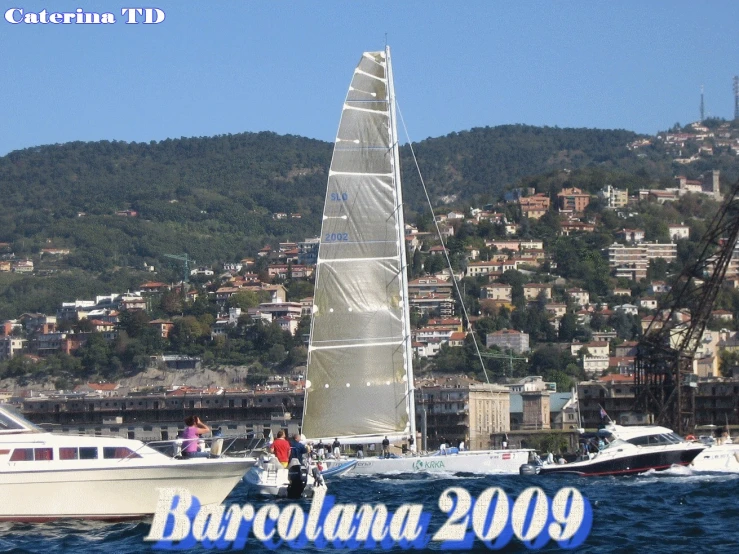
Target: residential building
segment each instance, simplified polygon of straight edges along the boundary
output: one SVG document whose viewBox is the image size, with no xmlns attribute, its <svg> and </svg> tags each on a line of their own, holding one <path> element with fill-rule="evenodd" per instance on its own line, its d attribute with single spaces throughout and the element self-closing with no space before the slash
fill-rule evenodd
<svg viewBox="0 0 739 554">
<path fill-rule="evenodd" d="M 302 241 L 297 244 L 298 254 L 298 263 L 302 265 L 315 265 L 317 261 L 318 249 L 320 242 L 320 238 L 310 238 Z"/>
<path fill-rule="evenodd" d="M 601 191 L 600 195 L 606 200 L 606 207 L 609 209 L 614 209 L 624 207 L 628 204 L 628 189 L 618 189 L 610 185 L 606 185 Z"/>
<path fill-rule="evenodd" d="M 455 301 L 450 293 L 421 293 L 409 298 L 410 309 L 422 314 L 435 315 L 442 317 L 448 317 L 454 314 Z"/>
<path fill-rule="evenodd" d="M 549 197 L 542 193 L 531 196 L 521 197 L 518 201 L 523 217 L 534 219 L 539 219 L 550 209 L 550 201 Z"/>
<path fill-rule="evenodd" d="M 564 236 L 568 236 L 573 233 L 580 232 L 593 232 L 595 229 L 595 225 L 591 223 L 584 222 L 577 219 L 571 219 L 571 220 L 560 222 L 560 235 Z"/>
<path fill-rule="evenodd" d="M 623 228 L 616 233 L 616 237 L 619 239 L 629 243 L 640 243 L 644 241 L 645 237 L 645 231 L 641 229 L 631 229 Z"/>
<path fill-rule="evenodd" d="M 561 318 L 566 314 L 567 308 L 566 304 L 558 303 L 549 303 L 545 305 L 545 309 L 554 316 L 557 320 Z"/>
<path fill-rule="evenodd" d="M 542 293 L 546 300 L 551 300 L 552 296 L 552 284 L 528 283 L 523 286 L 523 292 L 525 300 L 530 301 L 536 301 Z"/>
<path fill-rule="evenodd" d="M 669 262 L 677 260 L 677 245 L 674 243 L 643 243 L 639 245 L 630 246 L 614 243 L 608 248 L 609 265 L 615 272 L 616 277 L 623 277 L 635 280 L 646 278 L 648 265 L 650 260 L 658 258 L 662 258 Z"/>
<path fill-rule="evenodd" d="M 590 200 L 590 195 L 577 188 L 564 188 L 561 192 L 557 194 L 559 212 L 582 213 L 589 204 Z"/>
<path fill-rule="evenodd" d="M 503 329 L 486 335 L 486 347 L 498 346 L 502 350 L 509 350 L 520 354 L 529 351 L 529 334 L 520 331 L 508 329 Z"/>
<path fill-rule="evenodd" d="M 469 263 L 466 269 L 465 275 L 469 277 L 476 277 L 491 274 L 503 273 L 508 270 L 512 270 L 516 269 L 517 263 L 513 260 L 509 260 L 504 262 L 492 261 L 485 261 Z"/>
<path fill-rule="evenodd" d="M 29 260 L 20 260 L 13 263 L 12 268 L 13 272 L 18 273 L 30 273 L 34 271 L 34 266 L 33 261 Z"/>
<path fill-rule="evenodd" d="M 162 338 L 168 338 L 171 331 L 174 327 L 174 323 L 172 321 L 161 319 L 156 319 L 149 322 L 149 325 L 157 329 L 158 335 Z"/>
<path fill-rule="evenodd" d="M 448 280 L 434 276 L 428 276 L 411 280 L 408 284 L 409 297 L 412 298 L 415 296 L 424 295 L 432 293 L 436 294 L 449 295 L 453 293 L 454 287 L 453 283 Z"/>
<path fill-rule="evenodd" d="M 644 309 L 653 310 L 657 309 L 658 305 L 658 300 L 653 297 L 644 297 L 639 299 L 639 306 Z"/>
<path fill-rule="evenodd" d="M 481 288 L 481 299 L 487 299 L 499 301 L 510 302 L 512 301 L 512 286 L 501 283 L 491 283 L 493 284 L 486 285 Z"/>
<path fill-rule="evenodd" d="M 505 386 L 509 388 L 512 393 L 518 393 L 532 391 L 545 391 L 556 392 L 557 390 L 556 382 L 545 382 L 541 376 L 527 376 L 517 381 L 508 383 Z"/>
<path fill-rule="evenodd" d="M 570 298 L 576 305 L 581 307 L 589 305 L 589 293 L 583 289 L 577 288 L 572 288 L 565 291 Z"/>
<path fill-rule="evenodd" d="M 300 320 L 302 309 L 302 304 L 299 302 L 271 302 L 267 303 L 260 303 L 257 310 L 262 313 L 270 314 L 273 320 L 279 318 L 290 316 L 293 316 Z"/>
<path fill-rule="evenodd" d="M 668 227 L 668 231 L 671 239 L 674 240 L 689 239 L 690 231 L 690 227 L 686 225 L 682 224 L 669 224 Z"/>
<path fill-rule="evenodd" d="M 5 361 L 11 359 L 22 352 L 25 347 L 27 340 L 19 337 L 5 335 L 7 336 L 0 336 L 0 361 Z"/>
</svg>

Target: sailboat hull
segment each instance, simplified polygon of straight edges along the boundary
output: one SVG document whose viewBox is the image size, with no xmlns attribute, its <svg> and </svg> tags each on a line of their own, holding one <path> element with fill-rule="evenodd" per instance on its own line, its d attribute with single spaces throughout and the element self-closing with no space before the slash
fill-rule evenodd
<svg viewBox="0 0 739 554">
<path fill-rule="evenodd" d="M 530 450 L 524 449 L 515 449 L 511 450 L 497 450 L 471 451 L 458 454 L 393 458 L 366 458 L 358 461 L 352 473 L 363 475 L 370 475 L 388 473 L 461 473 L 484 474 L 518 474 L 520 466 L 528 462 Z"/>
</svg>

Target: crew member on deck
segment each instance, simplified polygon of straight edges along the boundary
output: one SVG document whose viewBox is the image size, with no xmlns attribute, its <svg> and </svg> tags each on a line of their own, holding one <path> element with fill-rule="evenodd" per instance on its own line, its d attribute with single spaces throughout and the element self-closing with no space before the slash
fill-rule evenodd
<svg viewBox="0 0 739 554">
<path fill-rule="evenodd" d="M 382 442 L 382 456 L 386 458 L 388 458 L 390 454 L 390 452 L 389 448 L 390 442 L 387 436 L 385 436 Z"/>
<path fill-rule="evenodd" d="M 341 456 L 340 443 L 336 437 L 334 441 L 332 444 L 332 448 L 333 456 L 338 460 Z"/>
<path fill-rule="evenodd" d="M 291 445 L 290 458 L 297 458 L 302 464 L 303 460 L 303 456 L 308 454 L 308 450 L 306 446 L 302 442 L 302 436 L 298 433 L 296 433 L 293 438 Z"/>
<path fill-rule="evenodd" d="M 318 444 L 316 446 L 318 459 L 322 461 L 325 457 L 325 446 L 322 441 L 323 440 L 319 440 Z"/>
<path fill-rule="evenodd" d="M 287 469 L 290 455 L 291 445 L 285 438 L 284 431 L 280 430 L 277 435 L 271 446 L 272 451 L 277 459 L 284 468 Z"/>
</svg>

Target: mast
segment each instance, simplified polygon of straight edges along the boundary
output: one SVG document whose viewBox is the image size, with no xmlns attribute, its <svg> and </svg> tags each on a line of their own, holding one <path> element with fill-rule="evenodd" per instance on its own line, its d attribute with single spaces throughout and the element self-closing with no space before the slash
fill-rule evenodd
<svg viewBox="0 0 739 554">
<path fill-rule="evenodd" d="M 413 439 L 411 450 L 416 451 L 416 428 L 414 395 L 415 391 L 412 362 L 413 358 L 412 352 L 409 305 L 406 249 L 405 242 L 405 229 L 399 155 L 399 146 L 397 136 L 397 128 L 394 84 L 390 51 L 390 47 L 386 45 L 385 50 L 387 68 L 388 90 L 390 105 L 390 134 L 393 153 L 393 160 L 395 191 L 397 206 L 397 217 L 398 244 L 401 263 L 400 280 L 401 278 L 402 303 L 405 338 L 405 351 L 404 355 L 407 380 L 407 394 L 406 399 L 409 418 L 410 435 Z"/>
</svg>

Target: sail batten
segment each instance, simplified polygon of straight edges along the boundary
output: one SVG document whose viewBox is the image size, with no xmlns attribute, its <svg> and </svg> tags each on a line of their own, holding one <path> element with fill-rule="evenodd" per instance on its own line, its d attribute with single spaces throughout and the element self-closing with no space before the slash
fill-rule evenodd
<svg viewBox="0 0 739 554">
<path fill-rule="evenodd" d="M 329 174 L 317 264 L 308 360 L 303 432 L 307 437 L 395 436 L 415 432 L 407 295 L 404 230 L 389 50 L 364 53 L 353 75 L 342 110 Z"/>
<path fill-rule="evenodd" d="M 316 264 L 327 264 L 348 262 L 369 261 L 373 261 L 388 260 L 393 259 L 386 257 L 375 257 L 371 258 L 336 258 L 329 260 L 318 260 Z"/>
<path fill-rule="evenodd" d="M 358 172 L 336 171 L 329 171 L 329 176 L 336 175 L 344 175 L 367 176 L 388 177 L 392 177 L 393 173 L 373 173 L 361 172 L 363 173 Z"/>
<path fill-rule="evenodd" d="M 324 350 L 340 348 L 357 348 L 361 347 L 382 346 L 395 346 L 402 345 L 405 341 L 396 341 L 389 342 L 382 342 L 360 343 L 343 343 L 338 345 L 328 346 L 320 346 L 312 345 L 309 350 Z"/>
</svg>

